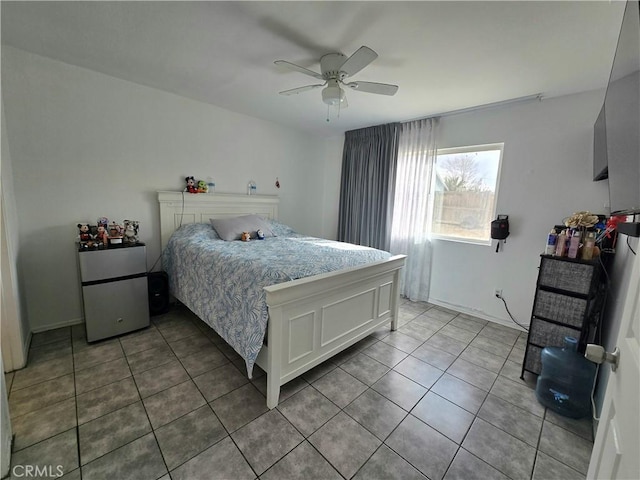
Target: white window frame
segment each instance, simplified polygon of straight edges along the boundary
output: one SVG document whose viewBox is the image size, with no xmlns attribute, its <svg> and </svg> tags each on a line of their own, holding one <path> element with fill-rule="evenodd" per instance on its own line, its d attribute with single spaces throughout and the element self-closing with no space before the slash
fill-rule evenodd
<svg viewBox="0 0 640 480">
<path fill-rule="evenodd" d="M 429 227 L 431 231 L 430 238 L 435 239 L 463 243 L 478 245 L 491 246 L 492 242 L 491 238 L 484 240 L 468 238 L 452 235 L 446 235 L 433 233 L 433 216 L 435 205 L 436 165 L 438 156 L 443 155 L 484 151 L 493 150 L 499 150 L 500 154 L 493 202 L 491 214 L 491 218 L 495 218 L 496 214 L 501 174 L 504 152 L 504 142 L 500 143 L 496 143 L 458 147 L 453 147 L 437 149 L 436 156 L 436 163 L 434 166 L 430 189 L 431 195 L 429 211 Z"/>
</svg>

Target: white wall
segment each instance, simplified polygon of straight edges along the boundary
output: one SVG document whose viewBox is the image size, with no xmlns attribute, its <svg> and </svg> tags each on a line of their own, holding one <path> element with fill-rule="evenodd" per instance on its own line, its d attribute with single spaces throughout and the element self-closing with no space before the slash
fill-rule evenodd
<svg viewBox="0 0 640 480">
<path fill-rule="evenodd" d="M 511 233 L 501 253 L 495 253 L 495 246 L 481 246 L 434 239 L 430 301 L 483 317 L 507 323 L 511 322 L 501 301 L 494 297 L 495 288 L 501 288 L 512 313 L 521 323 L 528 324 L 532 307 L 539 262 L 549 230 L 574 212 L 584 210 L 604 214 L 609 192 L 606 182 L 592 182 L 592 140 L 593 126 L 603 100 L 603 91 L 585 93 L 518 104 L 442 118 L 438 148 L 505 142 L 496 213 L 509 215 Z"/>
<path fill-rule="evenodd" d="M 82 313 L 74 245 L 77 221 L 94 221 L 102 215 L 114 220 L 134 219 L 141 221 L 141 240 L 147 243 L 149 268 L 159 256 L 159 216 L 155 192 L 159 190 L 181 190 L 186 175 L 215 178 L 217 192 L 245 192 L 248 179 L 256 180 L 259 193 L 280 195 L 280 219 L 302 232 L 319 236 L 327 229 L 318 219 L 324 208 L 316 199 L 322 198 L 325 187 L 324 155 L 332 153 L 323 140 L 281 126 L 32 54 L 10 47 L 2 47 L 2 90 L 13 169 L 15 200 L 19 222 L 18 258 L 29 323 L 33 332 L 80 321 Z M 276 176 L 282 189 L 274 187 Z"/>
<path fill-rule="evenodd" d="M 322 223 L 322 231 L 320 236 L 324 238 L 336 239 L 337 235 L 340 189 L 343 148 L 344 146 L 344 135 L 324 139 L 323 164 L 323 195 L 321 204 L 322 210 L 320 218 Z"/>
</svg>

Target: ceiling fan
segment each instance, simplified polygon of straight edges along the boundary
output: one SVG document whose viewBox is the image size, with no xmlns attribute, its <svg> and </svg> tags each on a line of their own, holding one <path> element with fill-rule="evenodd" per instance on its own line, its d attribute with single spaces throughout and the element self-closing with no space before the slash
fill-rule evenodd
<svg viewBox="0 0 640 480">
<path fill-rule="evenodd" d="M 346 78 L 356 74 L 378 57 L 377 53 L 366 46 L 362 46 L 348 58 L 343 53 L 330 53 L 321 57 L 320 61 L 321 73 L 316 72 L 284 60 L 278 60 L 273 63 L 324 81 L 323 83 L 308 85 L 279 92 L 282 95 L 293 95 L 318 88 L 325 87 L 322 91 L 322 101 L 330 106 L 347 107 L 346 96 L 342 86 L 355 90 L 370 93 L 393 96 L 397 91 L 399 86 L 382 83 L 357 81 L 345 82 Z"/>
</svg>

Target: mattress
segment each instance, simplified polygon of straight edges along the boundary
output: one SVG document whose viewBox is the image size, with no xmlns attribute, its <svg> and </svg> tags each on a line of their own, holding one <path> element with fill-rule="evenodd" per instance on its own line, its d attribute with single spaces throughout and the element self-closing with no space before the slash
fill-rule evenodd
<svg viewBox="0 0 640 480">
<path fill-rule="evenodd" d="M 386 259 L 391 256 L 388 252 L 366 247 L 301 235 L 284 225 L 270 220 L 274 236 L 261 240 L 253 239 L 249 242 L 221 240 L 210 224 L 191 224 L 183 226 L 174 232 L 163 254 L 163 268 L 168 274 L 171 293 L 217 332 L 245 361 L 249 378 L 263 342 L 268 322 L 268 310 L 263 287 L 302 278 Z"/>
</svg>

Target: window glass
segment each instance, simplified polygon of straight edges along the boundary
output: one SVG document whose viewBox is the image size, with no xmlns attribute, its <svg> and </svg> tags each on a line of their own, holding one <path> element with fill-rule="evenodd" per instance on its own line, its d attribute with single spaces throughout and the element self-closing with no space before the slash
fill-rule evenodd
<svg viewBox="0 0 640 480">
<path fill-rule="evenodd" d="M 504 143 L 438 150 L 432 187 L 433 197 L 431 224 L 431 237 L 490 245 L 490 223 L 494 218 L 502 154 Z"/>
</svg>

